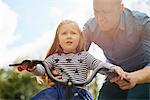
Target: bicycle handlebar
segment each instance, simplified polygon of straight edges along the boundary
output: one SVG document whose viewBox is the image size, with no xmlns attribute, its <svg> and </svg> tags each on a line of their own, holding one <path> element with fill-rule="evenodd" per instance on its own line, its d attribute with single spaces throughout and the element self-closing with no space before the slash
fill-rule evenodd
<svg viewBox="0 0 150 100">
<path fill-rule="evenodd" d="M 41 64 L 44 68 L 47 75 L 52 81 L 61 83 L 62 84 L 72 85 L 79 86 L 84 86 L 90 83 L 99 71 L 100 74 L 102 74 L 106 76 L 108 76 L 108 78 L 112 78 L 117 76 L 119 75 L 115 72 L 113 72 L 109 69 L 100 67 L 96 67 L 93 71 L 91 76 L 86 80 L 82 82 L 77 82 L 73 81 L 70 79 L 66 81 L 58 79 L 55 78 L 51 72 L 52 69 L 51 69 L 47 66 L 44 64 L 42 60 L 26 60 L 22 61 L 22 63 L 16 64 L 11 64 L 8 66 L 17 66 L 25 64 L 32 66 L 36 66 L 37 64 Z M 129 83 L 129 81 L 124 79 L 125 81 Z"/>
</svg>

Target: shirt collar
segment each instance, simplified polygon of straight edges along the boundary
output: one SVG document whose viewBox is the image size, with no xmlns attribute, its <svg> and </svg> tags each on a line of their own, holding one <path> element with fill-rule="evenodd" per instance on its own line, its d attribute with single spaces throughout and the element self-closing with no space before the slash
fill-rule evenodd
<svg viewBox="0 0 150 100">
<path fill-rule="evenodd" d="M 119 29 L 121 30 L 125 30 L 125 21 L 124 14 L 124 10 L 120 15 L 120 20 Z"/>
</svg>

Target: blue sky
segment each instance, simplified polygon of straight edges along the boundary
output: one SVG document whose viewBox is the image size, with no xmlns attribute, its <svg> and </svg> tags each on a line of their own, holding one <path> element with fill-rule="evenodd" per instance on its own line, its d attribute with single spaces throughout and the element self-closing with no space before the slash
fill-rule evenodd
<svg viewBox="0 0 150 100">
<path fill-rule="evenodd" d="M 0 52 L 2 52 L 0 55 L 0 67 L 8 65 L 9 63 L 13 63 L 13 61 L 27 57 L 35 59 L 44 58 L 45 55 L 52 42 L 55 31 L 58 24 L 61 20 L 68 19 L 72 19 L 78 22 L 80 24 L 81 28 L 86 21 L 87 20 L 92 16 L 92 4 L 90 0 L 38 0 L 0 0 L 0 15 L 2 15 L 0 18 L 1 23 L 0 26 L 0 46 Z"/>
<path fill-rule="evenodd" d="M 22 33 L 22 37 L 24 37 L 24 39 L 21 39 L 21 37 L 18 41 L 20 42 L 16 42 L 15 45 L 21 45 L 23 43 L 27 43 L 36 38 L 37 38 L 38 35 L 44 31 L 49 31 L 47 30 L 51 27 L 50 24 L 50 20 L 48 19 L 51 19 L 49 14 L 48 12 L 50 9 L 50 7 L 49 7 L 51 3 L 47 1 L 51 1 L 49 0 L 42 0 L 44 2 L 40 2 L 41 0 L 4 0 L 4 3 L 7 3 L 11 10 L 13 10 L 17 15 L 17 27 L 15 31 L 16 35 L 18 33 Z"/>
<path fill-rule="evenodd" d="M 53 37 L 55 33 L 56 28 L 59 22 L 64 19 L 70 19 L 74 20 L 79 23 L 80 27 L 82 28 L 84 24 L 89 18 L 93 16 L 92 5 L 92 0 L 0 0 L 0 53 L 0 68 L 3 66 L 7 67 L 8 63 L 13 63 L 15 60 L 27 58 L 27 57 L 33 59 L 43 59 L 45 55 L 53 40 Z M 146 3 L 149 0 L 125 0 L 123 1 L 125 5 L 125 6 L 131 9 L 138 10 L 145 12 L 150 15 L 150 10 L 149 12 L 150 7 L 148 7 Z M 93 49 L 91 51 L 92 55 L 96 55 L 97 54 L 92 53 Z M 105 58 L 101 56 L 97 57 L 100 58 L 104 59 Z M 95 51 L 99 52 L 98 48 L 97 50 Z M 92 48 L 97 48 L 97 47 L 92 46 L 94 47 Z"/>
</svg>

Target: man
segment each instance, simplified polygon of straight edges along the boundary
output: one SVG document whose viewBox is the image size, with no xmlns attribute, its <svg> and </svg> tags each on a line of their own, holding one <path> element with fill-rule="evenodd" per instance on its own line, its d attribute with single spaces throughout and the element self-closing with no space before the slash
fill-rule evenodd
<svg viewBox="0 0 150 100">
<path fill-rule="evenodd" d="M 93 0 L 93 6 L 95 18 L 90 19 L 85 25 L 84 28 L 84 32 L 86 36 L 87 46 L 87 51 L 90 46 L 91 43 L 93 42 L 99 46 L 103 51 L 108 61 L 109 62 L 115 65 L 122 67 L 125 71 L 129 72 L 127 74 L 127 78 L 130 82 L 131 83 L 124 82 L 126 81 L 121 80 L 117 77 L 112 79 L 111 82 L 105 82 L 100 92 L 98 99 L 100 100 L 119 99 L 119 100 L 128 98 L 131 99 L 144 99 L 148 100 L 149 98 L 149 83 L 141 84 L 139 83 L 146 82 L 147 82 L 147 78 L 145 81 L 144 78 L 146 76 L 138 76 L 142 78 L 141 82 L 135 81 L 137 78 L 138 73 L 142 73 L 147 70 L 150 70 L 150 66 L 148 65 L 150 62 L 150 19 L 146 14 L 138 12 L 133 12 L 128 9 L 123 7 L 122 0 Z M 148 74 L 150 72 L 149 71 L 146 73 Z M 138 84 L 140 85 L 135 85 Z"/>
</svg>

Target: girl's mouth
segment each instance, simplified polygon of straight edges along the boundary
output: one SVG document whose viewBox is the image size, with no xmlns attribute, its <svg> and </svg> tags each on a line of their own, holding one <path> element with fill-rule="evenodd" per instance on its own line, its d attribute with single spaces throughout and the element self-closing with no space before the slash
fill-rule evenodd
<svg viewBox="0 0 150 100">
<path fill-rule="evenodd" d="M 72 42 L 70 41 L 65 42 L 68 44 L 72 44 Z"/>
</svg>

